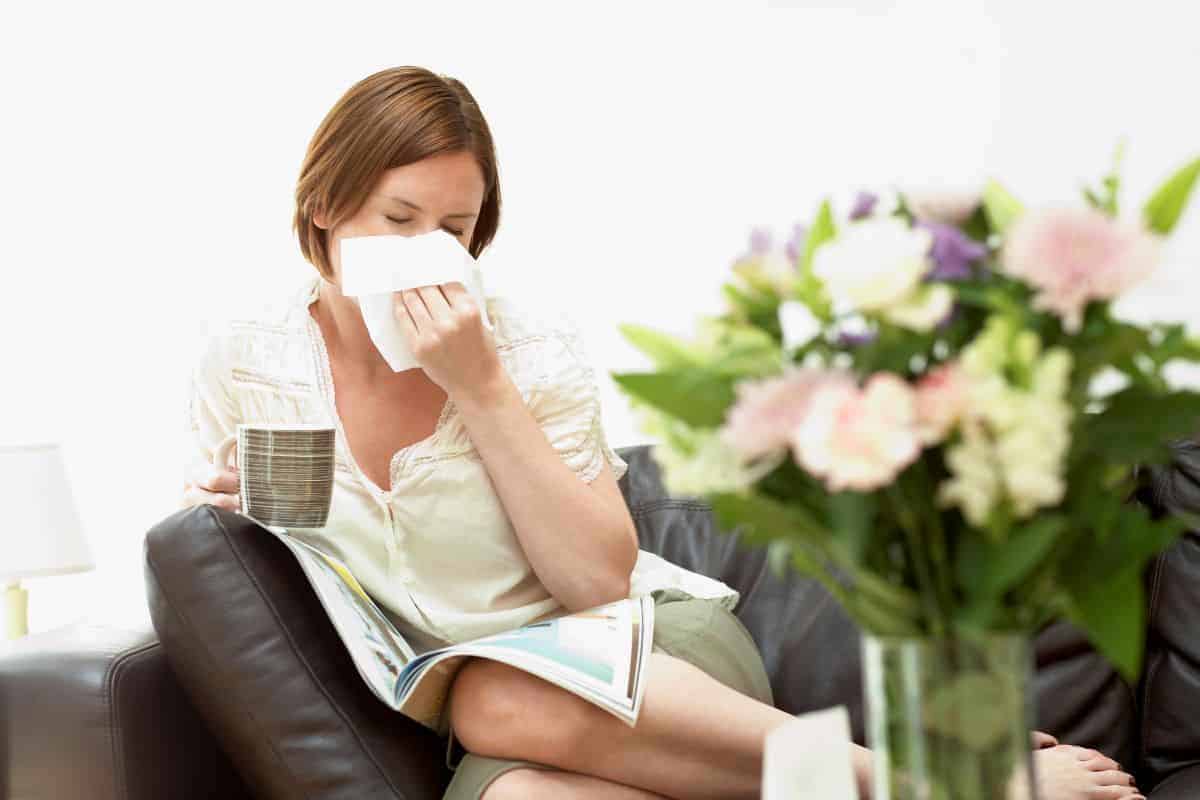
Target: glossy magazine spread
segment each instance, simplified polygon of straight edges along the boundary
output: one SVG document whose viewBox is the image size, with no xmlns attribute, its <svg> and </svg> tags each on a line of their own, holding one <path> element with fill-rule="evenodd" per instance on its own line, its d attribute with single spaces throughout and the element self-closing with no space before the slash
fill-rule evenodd
<svg viewBox="0 0 1200 800">
<path fill-rule="evenodd" d="M 417 655 L 340 560 L 291 535 L 282 527 L 262 526 L 282 541 L 296 558 L 365 681 L 381 701 L 444 736 L 449 730 L 442 713 L 454 676 L 470 656 L 494 659 L 534 674 L 608 711 L 631 726 L 636 723 L 644 691 L 643 669 L 653 644 L 654 602 L 651 596 L 625 599 L 466 642 L 453 644 Z"/>
</svg>

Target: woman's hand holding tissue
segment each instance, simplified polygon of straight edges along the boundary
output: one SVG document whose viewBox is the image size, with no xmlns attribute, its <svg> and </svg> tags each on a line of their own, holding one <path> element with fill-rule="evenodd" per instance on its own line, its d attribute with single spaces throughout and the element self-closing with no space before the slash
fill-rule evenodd
<svg viewBox="0 0 1200 800">
<path fill-rule="evenodd" d="M 454 399 L 490 391 L 495 381 L 507 378 L 497 351 L 492 331 L 483 324 L 481 312 L 475 300 L 461 282 L 453 281 L 436 285 L 407 289 L 394 293 L 394 314 L 406 337 L 413 355 L 427 375 Z"/>
</svg>

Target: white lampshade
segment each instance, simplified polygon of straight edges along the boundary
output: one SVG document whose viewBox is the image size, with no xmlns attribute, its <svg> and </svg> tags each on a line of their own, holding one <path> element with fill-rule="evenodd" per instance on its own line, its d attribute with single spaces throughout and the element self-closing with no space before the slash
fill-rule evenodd
<svg viewBox="0 0 1200 800">
<path fill-rule="evenodd" d="M 30 444 L 0 444 L 0 514 L 4 518 L 0 528 L 0 580 L 6 581 L 21 578 L 64 574 L 94 569 L 94 561 L 82 528 L 66 473 L 60 447 L 56 441 Z"/>
</svg>

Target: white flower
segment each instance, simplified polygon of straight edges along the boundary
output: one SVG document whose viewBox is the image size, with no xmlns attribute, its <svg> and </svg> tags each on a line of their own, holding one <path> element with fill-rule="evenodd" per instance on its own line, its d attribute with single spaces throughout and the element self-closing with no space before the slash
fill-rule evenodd
<svg viewBox="0 0 1200 800">
<path fill-rule="evenodd" d="M 925 284 L 911 295 L 907 302 L 893 306 L 884 312 L 884 316 L 892 323 L 915 331 L 929 331 L 951 312 L 955 296 L 949 287 L 939 284 Z"/>
<path fill-rule="evenodd" d="M 820 323 L 804 303 L 794 300 L 788 300 L 781 303 L 778 309 L 778 319 L 782 330 L 783 350 L 788 351 L 805 344 L 820 332 L 821 328 Z"/>
<path fill-rule="evenodd" d="M 952 187 L 923 187 L 910 189 L 904 192 L 904 198 L 909 209 L 917 219 L 934 221 L 955 225 L 960 225 L 966 222 L 979 206 L 982 200 L 982 192 L 976 188 Z"/>
<path fill-rule="evenodd" d="M 948 313 L 952 296 L 948 288 L 927 286 L 921 282 L 931 266 L 928 257 L 932 239 L 929 230 L 912 228 L 900 217 L 872 217 L 844 225 L 836 237 L 816 250 L 813 265 L 814 273 L 827 287 L 836 307 L 848 307 L 858 311 L 879 313 L 896 324 L 926 331 Z"/>
</svg>

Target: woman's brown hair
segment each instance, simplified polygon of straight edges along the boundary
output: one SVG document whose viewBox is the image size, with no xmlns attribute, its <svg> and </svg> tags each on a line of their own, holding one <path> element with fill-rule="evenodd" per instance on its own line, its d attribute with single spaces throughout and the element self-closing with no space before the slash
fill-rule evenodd
<svg viewBox="0 0 1200 800">
<path fill-rule="evenodd" d="M 327 113 L 309 144 L 296 188 L 294 226 L 303 255 L 327 281 L 334 279 L 328 248 L 328 232 L 313 223 L 313 214 L 321 210 L 330 230 L 359 209 L 385 171 L 443 153 L 466 151 L 472 152 L 485 180 L 485 194 L 468 250 L 476 259 L 494 237 L 499 222 L 500 196 L 497 165 L 491 133 L 473 96 L 461 82 L 412 65 L 381 70 L 354 84 Z"/>
</svg>

